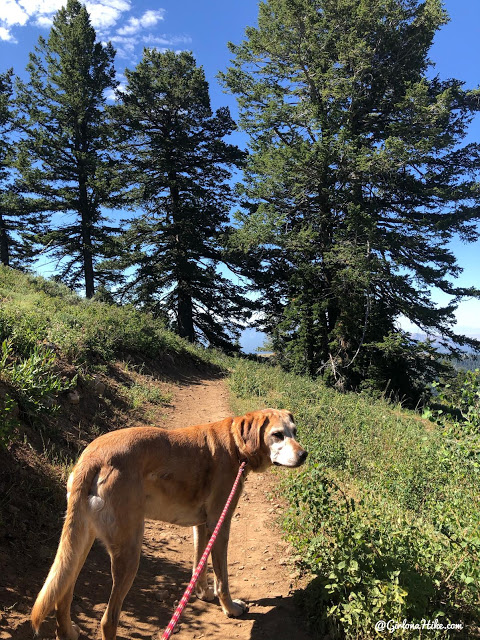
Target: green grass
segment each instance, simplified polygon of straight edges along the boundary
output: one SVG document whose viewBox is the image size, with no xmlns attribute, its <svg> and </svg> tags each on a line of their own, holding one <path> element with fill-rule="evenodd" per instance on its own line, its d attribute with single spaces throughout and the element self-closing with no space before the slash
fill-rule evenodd
<svg viewBox="0 0 480 640">
<path fill-rule="evenodd" d="M 133 410 L 143 406 L 146 403 L 157 405 L 161 405 L 168 404 L 172 399 L 172 393 L 163 391 L 156 386 L 138 382 L 129 387 L 125 387 L 124 392 L 127 398 L 129 405 Z"/>
<path fill-rule="evenodd" d="M 161 321 L 127 306 L 119 307 L 79 297 L 63 286 L 41 278 L 27 275 L 11 269 L 0 268 L 0 299 L 2 303 L 0 311 L 0 339 L 11 338 L 18 352 L 24 355 L 29 354 L 36 344 L 43 342 L 52 344 L 69 360 L 78 364 L 92 364 L 96 361 L 108 361 L 129 353 L 140 355 L 161 357 L 166 353 L 198 357 L 199 351 L 165 328 Z"/>
<path fill-rule="evenodd" d="M 198 362 L 223 363 L 224 357 L 217 352 L 190 344 L 167 329 L 162 321 L 128 306 L 121 307 L 83 298 L 77 295 L 64 286 L 37 276 L 26 274 L 0 265 L 0 341 L 10 338 L 19 354 L 29 355 L 37 344 L 44 343 L 51 345 L 72 362 L 79 364 L 86 363 L 89 367 L 130 354 L 161 358 L 165 356 L 183 356 Z"/>
<path fill-rule="evenodd" d="M 58 395 L 75 385 L 75 373 L 85 379 L 93 373 L 107 370 L 108 363 L 118 360 L 150 361 L 160 368 L 204 366 L 210 363 L 223 368 L 228 360 L 217 352 L 190 344 L 167 329 L 162 321 L 128 306 L 122 307 L 82 298 L 64 286 L 45 279 L 0 266 L 0 402 L 0 444 L 6 442 L 12 435 L 18 422 L 15 415 L 19 410 L 21 419 L 38 420 L 41 415 L 56 409 Z M 138 384 L 126 389 L 127 402 L 134 409 L 145 403 L 158 404 L 167 403 L 170 398 L 157 389 Z M 61 374 L 68 363 L 69 378 Z"/>
<path fill-rule="evenodd" d="M 312 380 L 286 373 L 279 368 L 239 361 L 232 374 L 230 384 L 237 412 L 268 406 L 291 409 L 295 415 L 302 441 L 311 454 L 305 470 L 288 473 L 282 487 L 290 505 L 283 524 L 288 538 L 302 558 L 302 569 L 313 577 L 303 596 L 308 618 L 318 633 L 340 638 L 376 638 L 375 622 L 381 620 L 420 622 L 423 618 L 465 624 L 464 632 L 452 632 L 456 638 L 471 637 L 478 631 L 480 586 L 480 510 L 478 461 L 460 440 L 454 441 L 429 422 L 397 405 L 355 394 L 340 394 Z M 393 637 L 451 637 L 447 632 L 397 630 Z"/>
</svg>

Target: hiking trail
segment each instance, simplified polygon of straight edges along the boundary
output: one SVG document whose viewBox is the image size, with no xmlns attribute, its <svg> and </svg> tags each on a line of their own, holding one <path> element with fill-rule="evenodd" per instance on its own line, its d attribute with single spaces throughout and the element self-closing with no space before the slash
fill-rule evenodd
<svg viewBox="0 0 480 640">
<path fill-rule="evenodd" d="M 283 507 L 269 495 L 277 482 L 271 470 L 263 474 L 249 474 L 232 522 L 228 556 L 230 587 L 233 598 L 240 598 L 249 604 L 249 611 L 240 618 L 227 618 L 222 612 L 217 599 L 210 603 L 200 601 L 193 595 L 183 613 L 173 637 L 179 640 L 205 639 L 214 640 L 236 639 L 247 640 L 312 640 L 313 636 L 306 631 L 293 601 L 292 590 L 296 585 L 297 578 L 292 566 L 288 546 L 282 539 L 275 520 Z M 191 577 L 193 552 L 192 529 L 147 520 L 139 570 L 131 589 L 125 599 L 117 635 L 117 640 L 159 640 Z M 173 428 L 219 420 L 232 414 L 228 401 L 228 392 L 224 381 L 218 377 L 193 380 L 173 386 L 173 402 L 164 412 L 164 418 L 158 426 Z M 106 606 L 111 586 L 109 559 L 101 544 L 96 541 L 77 582 L 72 608 L 72 618 L 82 629 L 81 638 L 100 639 L 100 620 Z M 22 584 L 30 585 L 25 591 L 25 600 L 0 624 L 0 640 L 31 640 L 32 633 L 29 621 L 30 608 L 53 558 L 45 559 L 43 573 L 36 569 L 33 577 L 20 577 Z M 42 626 L 42 637 L 55 638 L 55 622 L 52 614 Z M 209 561 L 209 581 L 214 579 Z"/>
</svg>

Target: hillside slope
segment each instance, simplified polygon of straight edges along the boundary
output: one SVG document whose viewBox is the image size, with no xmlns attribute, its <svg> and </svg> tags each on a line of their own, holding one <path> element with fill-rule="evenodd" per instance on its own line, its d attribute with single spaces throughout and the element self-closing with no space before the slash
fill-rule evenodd
<svg viewBox="0 0 480 640">
<path fill-rule="evenodd" d="M 294 549 L 305 589 L 301 592 L 304 612 L 317 637 L 364 639 L 379 637 L 374 625 L 380 620 L 418 624 L 423 620 L 458 626 L 454 629 L 399 630 L 402 638 L 480 638 L 480 497 L 478 492 L 480 437 L 436 425 L 381 398 L 335 392 L 316 381 L 284 372 L 270 365 L 232 359 L 188 344 L 166 330 L 160 321 L 132 309 L 81 299 L 57 284 L 0 267 L 0 588 L 1 593 L 0 638 L 21 637 L 5 628 L 15 611 L 26 626 L 29 606 L 51 560 L 58 538 L 64 506 L 64 481 L 81 448 L 103 431 L 135 424 L 180 424 L 183 405 L 191 404 L 200 421 L 224 403 L 224 397 L 205 397 L 203 403 L 191 399 L 206 379 L 217 381 L 228 368 L 232 409 L 236 414 L 266 406 L 291 409 L 296 417 L 301 440 L 310 451 L 309 464 L 300 472 L 282 474 L 283 484 L 273 505 L 289 502 L 286 510 L 263 503 L 256 511 L 282 517 L 288 541 Z M 237 637 L 266 638 L 271 631 L 256 622 L 252 626 L 239 624 Z M 171 545 L 173 557 L 187 551 L 181 539 Z M 273 561 L 285 549 L 277 539 L 277 553 L 264 552 Z M 239 568 L 235 575 L 240 587 L 244 576 Z M 275 627 L 279 614 L 268 614 Z M 262 541 L 271 535 L 258 528 Z M 252 621 L 265 611 L 252 611 Z M 263 578 L 250 567 L 260 583 Z"/>
<path fill-rule="evenodd" d="M 177 384 L 195 381 L 203 376 L 218 375 L 221 370 L 221 355 L 193 347 L 165 329 L 161 321 L 127 307 L 120 307 L 80 298 L 63 286 L 0 266 L 0 576 L 15 575 L 35 559 L 49 557 L 59 530 L 64 508 L 64 485 L 70 469 L 81 450 L 95 437 L 105 431 L 137 424 L 159 424 L 166 412 Z"/>
</svg>

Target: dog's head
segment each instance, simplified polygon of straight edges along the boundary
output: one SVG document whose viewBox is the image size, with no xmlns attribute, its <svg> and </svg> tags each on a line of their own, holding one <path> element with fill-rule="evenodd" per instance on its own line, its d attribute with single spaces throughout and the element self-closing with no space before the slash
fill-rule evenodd
<svg viewBox="0 0 480 640">
<path fill-rule="evenodd" d="M 254 471 L 262 471 L 273 464 L 286 467 L 298 467 L 305 461 L 308 454 L 300 445 L 296 439 L 297 432 L 292 414 L 286 410 L 267 409 L 249 413 L 244 416 L 235 418 L 233 422 L 234 431 L 240 438 L 240 442 L 236 441 L 242 456 L 246 458 Z"/>
</svg>

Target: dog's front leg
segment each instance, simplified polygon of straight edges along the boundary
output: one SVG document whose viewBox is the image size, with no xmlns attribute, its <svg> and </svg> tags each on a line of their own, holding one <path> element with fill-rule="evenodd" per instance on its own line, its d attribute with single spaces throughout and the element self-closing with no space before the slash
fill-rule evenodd
<svg viewBox="0 0 480 640">
<path fill-rule="evenodd" d="M 210 535 L 205 524 L 193 527 L 194 547 L 193 573 L 194 573 L 206 547 L 210 538 Z M 201 600 L 208 601 L 212 601 L 215 596 L 214 589 L 208 586 L 207 571 L 207 562 L 205 565 L 199 576 L 195 589 L 196 596 Z"/>
<path fill-rule="evenodd" d="M 246 612 L 248 608 L 245 602 L 241 600 L 232 600 L 229 591 L 227 557 L 230 523 L 225 521 L 223 526 L 212 549 L 212 560 L 215 577 L 215 593 L 219 598 L 222 609 L 225 614 L 230 617 L 236 617 L 241 615 Z"/>
</svg>

